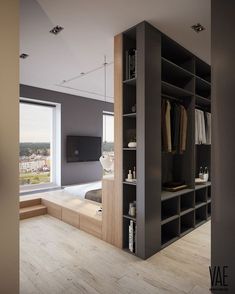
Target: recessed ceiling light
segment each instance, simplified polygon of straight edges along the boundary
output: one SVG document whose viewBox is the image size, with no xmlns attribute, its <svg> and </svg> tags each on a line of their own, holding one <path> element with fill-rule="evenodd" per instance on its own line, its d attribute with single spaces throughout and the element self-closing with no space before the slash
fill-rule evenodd
<svg viewBox="0 0 235 294">
<path fill-rule="evenodd" d="M 56 35 L 64 29 L 64 28 L 58 25 L 56 26 L 50 30 L 50 34 L 51 33 L 55 35 Z"/>
<path fill-rule="evenodd" d="M 24 53 L 23 52 L 20 56 L 20 58 L 25 59 L 29 56 L 28 54 Z"/>
<path fill-rule="evenodd" d="M 204 28 L 200 23 L 198 23 L 196 24 L 191 27 L 194 31 L 198 33 L 205 30 L 205 26 Z"/>
</svg>

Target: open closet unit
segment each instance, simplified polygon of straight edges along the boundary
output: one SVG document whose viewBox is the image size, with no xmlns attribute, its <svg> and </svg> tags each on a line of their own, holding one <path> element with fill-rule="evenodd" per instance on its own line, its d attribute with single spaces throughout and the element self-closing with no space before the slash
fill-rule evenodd
<svg viewBox="0 0 235 294">
<path fill-rule="evenodd" d="M 116 129 L 121 126 L 122 130 L 116 138 L 115 147 L 115 176 L 116 193 L 120 194 L 119 198 L 122 208 L 123 248 L 143 259 L 147 258 L 186 234 L 209 219 L 211 211 L 210 159 L 211 155 L 210 134 L 210 117 L 206 120 L 210 113 L 211 92 L 210 79 L 210 66 L 201 60 L 147 22 L 143 22 L 117 36 L 120 41 L 115 43 L 115 103 Z M 209 179 L 206 183 L 195 185 L 195 180 L 202 169 L 207 169 L 209 173 Z M 195 122 L 195 112 L 200 111 L 199 121 Z M 199 128 L 204 117 L 204 134 Z"/>
</svg>

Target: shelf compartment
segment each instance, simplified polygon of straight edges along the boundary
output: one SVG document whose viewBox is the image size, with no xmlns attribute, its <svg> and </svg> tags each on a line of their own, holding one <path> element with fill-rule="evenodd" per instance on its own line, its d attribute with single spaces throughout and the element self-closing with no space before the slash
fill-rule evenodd
<svg viewBox="0 0 235 294">
<path fill-rule="evenodd" d="M 207 205 L 205 205 L 201 207 L 196 209 L 195 212 L 195 225 L 196 227 L 200 225 L 206 221 L 207 217 Z"/>
<path fill-rule="evenodd" d="M 134 202 L 135 200 L 136 202 L 136 185 L 123 185 L 123 199 L 124 197 L 125 201 L 123 201 L 123 215 L 128 215 L 129 209 L 129 204 Z"/>
<path fill-rule="evenodd" d="M 184 189 L 183 189 L 179 191 L 174 192 L 164 191 L 161 192 L 161 200 L 164 201 L 172 198 L 177 197 L 181 195 L 183 195 L 190 192 L 194 191 L 194 189 L 188 188 Z"/>
<path fill-rule="evenodd" d="M 162 201 L 161 206 L 161 220 L 164 221 L 172 217 L 179 215 L 179 197 L 175 197 L 165 201 Z"/>
<path fill-rule="evenodd" d="M 211 94 L 211 89 L 210 84 L 209 84 L 205 81 L 197 77 L 196 78 L 196 95 L 198 95 L 204 98 L 210 99 L 209 98 Z"/>
<path fill-rule="evenodd" d="M 128 79 L 123 81 L 124 84 L 132 86 L 136 86 L 136 78 L 131 78 L 133 79 Z"/>
<path fill-rule="evenodd" d="M 190 192 L 192 193 L 185 194 L 180 196 L 180 209 L 181 215 L 184 214 L 189 211 L 193 209 L 194 209 L 194 192 Z"/>
<path fill-rule="evenodd" d="M 123 114 L 123 118 L 124 117 L 136 118 L 136 114 L 134 111 L 133 113 L 129 113 Z"/>
<path fill-rule="evenodd" d="M 125 117 L 127 113 L 127 116 L 129 116 L 136 112 L 136 87 L 131 87 L 124 83 L 123 86 L 123 116 Z M 135 109 L 134 110 L 132 109 L 135 105 Z"/>
<path fill-rule="evenodd" d="M 131 182 L 123 181 L 123 184 L 127 185 L 136 186 L 136 182 Z"/>
<path fill-rule="evenodd" d="M 166 36 L 162 34 L 162 57 L 174 63 L 184 69 L 193 73 L 194 69 L 194 62 L 193 55 L 188 51 L 180 45 Z"/>
<path fill-rule="evenodd" d="M 196 208 L 202 206 L 204 204 L 206 204 L 207 200 L 207 187 L 203 188 L 205 189 L 199 189 L 195 191 L 195 206 Z"/>
<path fill-rule="evenodd" d="M 178 238 L 179 234 L 179 218 L 178 218 L 174 220 L 163 225 L 162 224 L 161 231 L 161 242 L 162 246 L 168 244 L 177 238 Z"/>
<path fill-rule="evenodd" d="M 131 220 L 127 218 L 123 218 L 123 246 L 124 250 L 125 250 L 129 253 L 136 254 L 136 251 L 133 252 L 129 250 L 129 225 Z M 136 231 L 136 224 L 134 221 L 134 228 Z"/>
<path fill-rule="evenodd" d="M 211 217 L 211 203 L 208 203 L 207 206 L 207 219 Z"/>
<path fill-rule="evenodd" d="M 189 91 L 182 88 L 176 86 L 164 81 L 161 82 L 162 86 L 162 94 L 167 94 L 165 95 L 172 96 L 178 98 L 184 98 L 193 96 L 193 93 Z"/>
<path fill-rule="evenodd" d="M 208 183 L 195 185 L 195 190 L 203 189 L 207 187 L 210 187 L 211 186 L 211 182 L 210 181 L 206 182 Z"/>
<path fill-rule="evenodd" d="M 197 107 L 206 108 L 204 109 L 210 111 L 211 105 L 211 100 L 207 98 L 197 95 L 196 96 L 196 109 Z"/>
<path fill-rule="evenodd" d="M 209 185 L 207 189 L 207 200 L 209 201 L 210 200 L 211 202 L 211 186 Z"/>
<path fill-rule="evenodd" d="M 128 117 L 125 117 L 123 120 L 123 148 L 127 148 L 129 142 L 134 142 L 132 141 L 136 140 L 136 120 L 133 119 Z"/>
<path fill-rule="evenodd" d="M 195 61 L 195 72 L 196 76 L 197 76 L 207 81 L 208 82 L 212 81 L 211 80 L 211 73 L 210 66 L 198 58 L 196 58 Z"/>
<path fill-rule="evenodd" d="M 132 220 L 135 222 L 136 222 L 136 218 L 131 216 L 127 214 L 128 215 L 123 215 L 123 218 L 127 219 Z"/>
<path fill-rule="evenodd" d="M 192 230 L 193 230 L 194 226 L 194 211 L 192 211 L 180 217 L 180 234 L 181 236 L 186 234 Z"/>
<path fill-rule="evenodd" d="M 181 68 L 173 63 L 169 61 L 164 58 L 162 58 L 162 79 L 163 81 L 183 89 L 190 90 L 188 91 L 193 91 L 194 79 L 194 75 L 189 72 Z"/>
</svg>

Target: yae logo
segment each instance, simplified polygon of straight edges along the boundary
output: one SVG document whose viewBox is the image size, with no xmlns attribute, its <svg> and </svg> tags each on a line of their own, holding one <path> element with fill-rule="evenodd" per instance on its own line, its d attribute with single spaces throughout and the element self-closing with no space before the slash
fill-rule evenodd
<svg viewBox="0 0 235 294">
<path fill-rule="evenodd" d="M 209 267 L 210 272 L 211 284 L 211 289 L 209 290 L 228 291 L 228 276 L 227 269 L 228 271 L 228 266 L 216 266 L 212 267 Z"/>
</svg>

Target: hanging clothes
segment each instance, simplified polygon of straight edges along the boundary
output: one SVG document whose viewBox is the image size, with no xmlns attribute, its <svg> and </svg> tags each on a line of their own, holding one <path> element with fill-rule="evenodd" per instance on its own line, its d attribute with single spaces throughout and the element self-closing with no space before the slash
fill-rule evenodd
<svg viewBox="0 0 235 294">
<path fill-rule="evenodd" d="M 169 101 L 167 99 L 165 102 L 165 99 L 162 103 L 162 144 L 163 150 L 167 152 L 171 152 L 172 151 L 171 132 L 171 105 Z"/>
<path fill-rule="evenodd" d="M 171 123 L 172 141 L 172 151 L 178 151 L 179 144 L 180 132 L 180 116 L 181 110 L 179 105 L 175 103 L 172 103 L 171 108 Z"/>
<path fill-rule="evenodd" d="M 187 112 L 184 106 L 177 103 L 172 103 L 167 100 L 163 100 L 162 103 L 162 147 L 163 151 L 168 152 L 178 152 L 182 153 L 186 150 L 187 132 Z"/>
<path fill-rule="evenodd" d="M 211 113 L 205 112 L 206 122 L 206 144 L 209 144 L 210 146 L 211 142 Z"/>
<path fill-rule="evenodd" d="M 180 153 L 183 153 L 186 149 L 187 131 L 187 120 L 188 120 L 187 116 L 187 112 L 184 106 L 182 104 L 180 107 L 180 149 Z"/>
<path fill-rule="evenodd" d="M 195 144 L 211 144 L 211 114 L 206 112 L 205 113 L 201 110 L 197 109 L 195 111 Z"/>
</svg>

